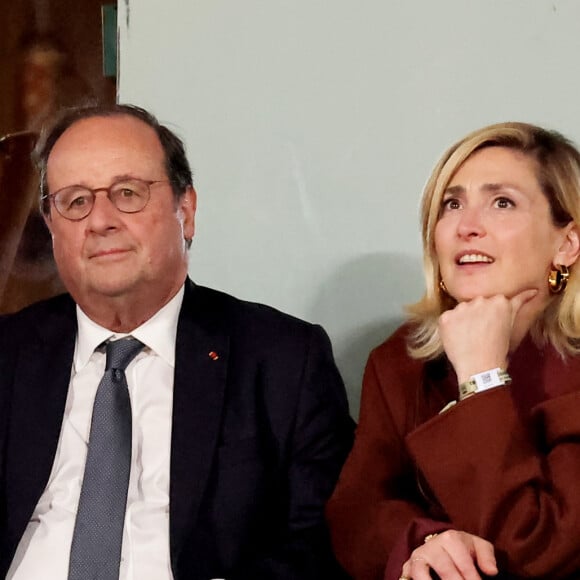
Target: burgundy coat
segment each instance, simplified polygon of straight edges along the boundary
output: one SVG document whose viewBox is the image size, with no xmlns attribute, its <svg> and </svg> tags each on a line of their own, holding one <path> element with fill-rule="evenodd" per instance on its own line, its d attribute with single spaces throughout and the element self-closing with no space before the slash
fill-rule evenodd
<svg viewBox="0 0 580 580">
<path fill-rule="evenodd" d="M 550 345 L 540 349 L 527 337 L 511 358 L 508 370 L 514 382 L 509 386 L 496 388 L 466 399 L 439 415 L 445 404 L 457 398 L 457 379 L 445 357 L 430 362 L 411 360 L 406 351 L 407 326 L 403 326 L 389 339 L 371 353 L 364 375 L 360 420 L 353 449 L 326 510 L 337 558 L 356 580 L 397 579 L 403 563 L 428 533 L 454 528 L 482 536 L 494 544 L 502 578 L 580 578 L 580 356 L 563 359 Z"/>
</svg>

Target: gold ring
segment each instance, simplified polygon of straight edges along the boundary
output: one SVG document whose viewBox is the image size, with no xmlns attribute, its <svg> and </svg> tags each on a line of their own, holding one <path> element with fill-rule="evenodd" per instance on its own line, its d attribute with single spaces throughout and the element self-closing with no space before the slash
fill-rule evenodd
<svg viewBox="0 0 580 580">
<path fill-rule="evenodd" d="M 412 578 L 407 576 L 400 576 L 399 580 L 412 580 Z"/>
</svg>

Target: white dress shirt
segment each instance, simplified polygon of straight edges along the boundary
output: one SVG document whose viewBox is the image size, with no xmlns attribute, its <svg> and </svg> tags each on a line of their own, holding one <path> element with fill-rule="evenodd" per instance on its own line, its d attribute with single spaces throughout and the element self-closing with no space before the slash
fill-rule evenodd
<svg viewBox="0 0 580 580">
<path fill-rule="evenodd" d="M 171 426 L 177 321 L 183 297 L 183 286 L 176 296 L 149 320 L 129 334 L 147 345 L 127 367 L 126 374 L 132 409 L 132 457 L 119 580 L 173 580 L 170 563 L 169 544 L 169 485 Z M 94 351 L 104 340 L 126 336 L 116 334 L 94 323 L 77 307 L 78 332 L 65 410 L 57 449 L 50 478 L 21 540 L 7 576 L 7 580 L 67 580 L 69 555 L 84 471 L 94 398 L 105 367 L 105 352 Z"/>
</svg>

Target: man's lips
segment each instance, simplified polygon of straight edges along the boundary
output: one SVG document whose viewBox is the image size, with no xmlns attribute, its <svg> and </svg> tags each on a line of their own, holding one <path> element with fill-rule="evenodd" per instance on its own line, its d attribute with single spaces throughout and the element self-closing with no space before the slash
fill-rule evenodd
<svg viewBox="0 0 580 580">
<path fill-rule="evenodd" d="M 112 257 L 116 256 L 121 255 L 128 252 L 128 249 L 120 248 L 110 248 L 112 249 L 101 250 L 93 252 L 89 254 L 89 259 L 91 259 L 111 256 Z"/>
</svg>

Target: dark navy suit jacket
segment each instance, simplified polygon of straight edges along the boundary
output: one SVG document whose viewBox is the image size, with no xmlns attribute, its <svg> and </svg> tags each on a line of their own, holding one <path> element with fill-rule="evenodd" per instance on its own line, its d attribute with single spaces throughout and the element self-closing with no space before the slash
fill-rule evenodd
<svg viewBox="0 0 580 580">
<path fill-rule="evenodd" d="M 352 443 L 353 422 L 350 418 L 344 388 L 332 356 L 330 344 L 324 330 L 262 305 L 245 302 L 187 281 L 177 332 L 170 470 L 170 551 L 174 580 L 207 580 L 215 577 L 230 580 L 306 580 L 342 578 L 329 546 L 322 510 Z M 16 548 L 49 477 L 57 446 L 69 383 L 76 333 L 75 303 L 66 294 L 0 319 L 0 578 L 5 576 Z"/>
</svg>

